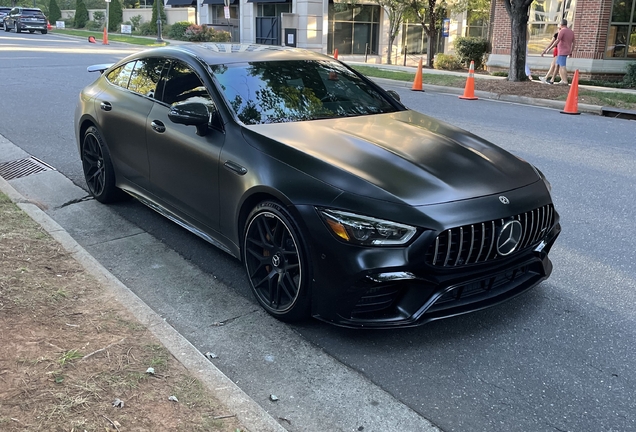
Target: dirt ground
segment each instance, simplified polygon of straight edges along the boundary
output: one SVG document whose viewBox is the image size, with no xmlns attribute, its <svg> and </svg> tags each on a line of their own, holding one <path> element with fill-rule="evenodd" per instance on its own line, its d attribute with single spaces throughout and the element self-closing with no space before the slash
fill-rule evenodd
<svg viewBox="0 0 636 432">
<path fill-rule="evenodd" d="M 571 86 L 545 84 L 539 81 L 512 82 L 505 79 L 492 80 L 490 79 L 475 79 L 475 90 L 487 91 L 497 94 L 502 94 L 523 96 L 544 99 L 566 99 Z"/>
<path fill-rule="evenodd" d="M 112 431 L 214 431 L 229 432 L 246 431 L 234 415 L 204 387 L 131 315 L 94 280 L 65 250 L 5 196 L 0 194 L 0 430 L 4 432 L 21 431 L 71 431 L 75 432 Z"/>
</svg>

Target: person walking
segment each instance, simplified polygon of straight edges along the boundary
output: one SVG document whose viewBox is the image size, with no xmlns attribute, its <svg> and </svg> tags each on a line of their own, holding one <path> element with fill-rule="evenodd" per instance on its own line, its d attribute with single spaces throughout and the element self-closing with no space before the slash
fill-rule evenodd
<svg viewBox="0 0 636 432">
<path fill-rule="evenodd" d="M 548 71 L 544 77 L 539 77 L 540 81 L 547 84 L 554 84 L 554 80 L 557 74 L 558 70 L 557 61 L 558 54 L 557 41 L 558 33 L 559 32 L 555 33 L 551 42 L 543 51 L 541 55 L 542 57 L 549 51 L 553 49 L 553 57 Z M 560 23 L 559 28 L 560 30 Z"/>
<path fill-rule="evenodd" d="M 559 74 L 562 80 L 557 84 L 568 85 L 567 71 L 566 64 L 567 57 L 572 55 L 575 45 L 575 36 L 573 31 L 567 27 L 567 19 L 561 19 L 560 28 L 557 38 L 557 50 L 558 48 L 557 64 L 559 68 Z"/>
</svg>

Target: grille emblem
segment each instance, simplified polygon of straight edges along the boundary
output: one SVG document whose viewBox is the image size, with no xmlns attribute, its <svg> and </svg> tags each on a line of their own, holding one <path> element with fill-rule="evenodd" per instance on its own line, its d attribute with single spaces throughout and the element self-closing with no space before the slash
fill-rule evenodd
<svg viewBox="0 0 636 432">
<path fill-rule="evenodd" d="M 503 196 L 499 196 L 499 199 L 501 203 L 506 204 L 506 205 L 510 203 L 509 199 L 507 197 Z"/>
<path fill-rule="evenodd" d="M 506 256 L 514 251 L 520 242 L 523 230 L 521 223 L 517 219 L 504 224 L 499 234 L 497 241 L 497 250 L 501 256 Z"/>
</svg>

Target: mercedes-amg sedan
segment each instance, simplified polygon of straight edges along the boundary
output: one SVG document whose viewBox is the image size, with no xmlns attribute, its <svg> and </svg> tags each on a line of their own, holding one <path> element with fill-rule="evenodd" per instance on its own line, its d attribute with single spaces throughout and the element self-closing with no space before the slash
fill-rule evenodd
<svg viewBox="0 0 636 432">
<path fill-rule="evenodd" d="M 115 64 L 90 66 L 88 71 L 102 71 L 100 77 L 81 92 L 75 115 L 76 135 L 88 190 L 99 202 L 110 203 L 128 194 L 242 261 L 253 293 L 266 312 L 288 322 L 310 316 L 343 326 L 385 328 L 416 325 L 488 307 L 521 294 L 547 278 L 553 269 L 548 254 L 560 232 L 559 217 L 553 206 L 549 182 L 535 166 L 474 135 L 402 106 L 396 92 L 388 92 L 339 61 L 311 51 L 270 46 L 229 44 L 190 44 L 148 50 L 128 57 Z"/>
</svg>

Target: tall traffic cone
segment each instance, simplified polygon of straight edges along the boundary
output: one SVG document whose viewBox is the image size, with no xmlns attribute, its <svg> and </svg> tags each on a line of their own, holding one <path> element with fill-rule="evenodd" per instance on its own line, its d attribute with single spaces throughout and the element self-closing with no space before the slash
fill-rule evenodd
<svg viewBox="0 0 636 432">
<path fill-rule="evenodd" d="M 333 59 L 338 59 L 338 50 L 339 49 L 335 48 L 333 57 L 335 58 Z"/>
<path fill-rule="evenodd" d="M 414 91 L 424 91 L 423 88 L 422 62 L 422 58 L 420 58 L 418 65 L 418 67 L 411 90 Z"/>
<path fill-rule="evenodd" d="M 467 79 L 463 96 L 459 96 L 460 99 L 473 100 L 478 100 L 474 93 L 474 61 L 471 61 L 469 71 L 468 77 Z"/>
<path fill-rule="evenodd" d="M 52 26 L 49 21 L 48 19 L 47 22 L 47 30 L 50 30 L 48 31 L 52 30 L 53 27 Z"/>
<path fill-rule="evenodd" d="M 578 88 L 579 74 L 579 70 L 577 69 L 574 74 L 573 80 L 569 91 L 564 110 L 560 112 L 566 114 L 576 115 L 580 114 L 578 111 Z"/>
<path fill-rule="evenodd" d="M 106 27 L 104 27 L 103 34 L 103 45 L 108 45 L 108 31 Z"/>
</svg>

